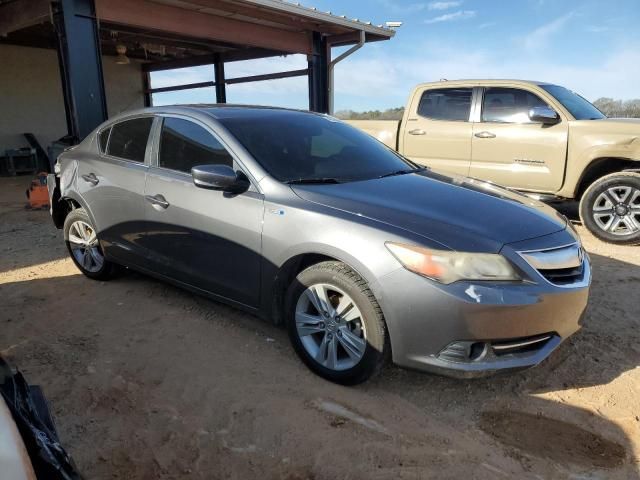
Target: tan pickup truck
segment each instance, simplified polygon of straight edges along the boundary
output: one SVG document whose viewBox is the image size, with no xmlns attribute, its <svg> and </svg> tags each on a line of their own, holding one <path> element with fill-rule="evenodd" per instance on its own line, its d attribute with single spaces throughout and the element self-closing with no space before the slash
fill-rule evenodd
<svg viewBox="0 0 640 480">
<path fill-rule="evenodd" d="M 603 240 L 620 244 L 640 244 L 640 119 L 609 119 L 584 98 L 561 86 L 539 82 L 512 80 L 469 80 L 465 81 L 445 81 L 417 85 L 411 94 L 401 121 L 349 121 L 408 158 L 442 172 L 464 175 L 494 182 L 544 200 L 580 200 L 580 217 L 585 226 L 595 235 Z"/>
</svg>

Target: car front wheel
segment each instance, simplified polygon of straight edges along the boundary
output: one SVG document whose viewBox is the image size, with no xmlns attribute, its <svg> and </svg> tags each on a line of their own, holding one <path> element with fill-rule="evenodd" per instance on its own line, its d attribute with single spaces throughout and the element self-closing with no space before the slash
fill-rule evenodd
<svg viewBox="0 0 640 480">
<path fill-rule="evenodd" d="M 585 192 L 580 203 L 580 216 L 584 226 L 595 236 L 604 241 L 616 244 L 627 245 L 640 243 L 640 175 L 632 172 L 621 172 L 605 176 L 593 183 Z"/>
<path fill-rule="evenodd" d="M 287 329 L 294 348 L 300 358 L 311 370 L 326 379 L 339 384 L 350 385 L 361 383 L 379 372 L 390 350 L 387 332 L 382 312 L 366 281 L 344 263 L 329 261 L 311 266 L 300 273 L 290 286 L 287 295 Z"/>
<path fill-rule="evenodd" d="M 79 208 L 71 211 L 66 217 L 63 228 L 65 241 L 72 260 L 84 275 L 90 278 L 98 280 L 105 280 L 111 278 L 116 272 L 118 266 L 106 260 L 97 237 L 97 232 L 84 208 Z"/>
</svg>

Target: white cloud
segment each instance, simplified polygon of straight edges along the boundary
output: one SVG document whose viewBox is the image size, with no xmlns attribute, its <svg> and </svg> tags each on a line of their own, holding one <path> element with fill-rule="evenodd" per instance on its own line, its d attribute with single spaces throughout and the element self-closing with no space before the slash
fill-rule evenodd
<svg viewBox="0 0 640 480">
<path fill-rule="evenodd" d="M 428 4 L 428 9 L 431 10 L 446 10 L 452 8 L 459 7 L 462 3 L 462 1 L 435 1 Z"/>
<path fill-rule="evenodd" d="M 378 0 L 378 3 L 387 9 L 395 13 L 411 13 L 421 11 L 428 7 L 426 3 L 398 3 L 393 0 Z"/>
<path fill-rule="evenodd" d="M 524 46 L 528 51 L 538 50 L 546 46 L 554 35 L 561 31 L 567 23 L 575 14 L 574 12 L 570 12 L 537 28 L 524 37 Z"/>
<path fill-rule="evenodd" d="M 423 23 L 430 24 L 442 22 L 461 20 L 472 18 L 476 16 L 476 12 L 471 10 L 460 10 L 458 11 L 442 15 L 427 20 Z"/>
<path fill-rule="evenodd" d="M 592 33 L 601 33 L 609 31 L 609 27 L 605 26 L 595 25 L 590 25 L 585 28 L 586 31 Z"/>
<path fill-rule="evenodd" d="M 485 23 L 479 24 L 477 28 L 480 29 L 484 29 L 489 28 L 496 25 L 496 22 L 487 22 Z"/>
</svg>

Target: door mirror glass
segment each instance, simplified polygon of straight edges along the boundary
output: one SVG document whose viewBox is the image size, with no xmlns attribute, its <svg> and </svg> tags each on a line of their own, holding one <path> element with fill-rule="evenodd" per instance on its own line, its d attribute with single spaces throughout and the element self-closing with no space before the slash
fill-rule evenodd
<svg viewBox="0 0 640 480">
<path fill-rule="evenodd" d="M 227 165 L 216 164 L 212 165 L 206 165 L 194 166 L 191 170 L 194 184 L 198 187 L 208 189 L 219 190 L 232 193 L 241 193 L 248 190 L 250 184 L 246 176 L 241 172 L 237 172 Z"/>
<path fill-rule="evenodd" d="M 544 125 L 550 125 L 557 124 L 560 120 L 558 113 L 550 107 L 534 107 L 529 110 L 529 119 L 533 122 L 541 123 Z"/>
</svg>

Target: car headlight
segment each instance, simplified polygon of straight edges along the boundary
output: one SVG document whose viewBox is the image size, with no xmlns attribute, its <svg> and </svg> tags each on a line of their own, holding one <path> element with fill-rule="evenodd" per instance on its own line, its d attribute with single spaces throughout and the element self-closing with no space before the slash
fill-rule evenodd
<svg viewBox="0 0 640 480">
<path fill-rule="evenodd" d="M 449 284 L 461 280 L 492 281 L 517 281 L 522 279 L 507 259 L 499 254 L 471 253 L 436 250 L 398 243 L 387 242 L 386 246 L 393 255 L 404 267 L 413 272 L 445 284 Z"/>
</svg>

